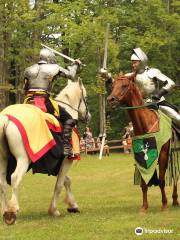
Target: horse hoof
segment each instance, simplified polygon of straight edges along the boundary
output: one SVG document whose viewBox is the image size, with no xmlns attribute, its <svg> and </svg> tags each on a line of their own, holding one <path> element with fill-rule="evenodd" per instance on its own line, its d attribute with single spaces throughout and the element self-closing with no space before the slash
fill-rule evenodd
<svg viewBox="0 0 180 240">
<path fill-rule="evenodd" d="M 13 212 L 6 212 L 3 214 L 3 218 L 4 222 L 8 225 L 11 225 L 15 223 L 16 219 L 16 214 Z"/>
<path fill-rule="evenodd" d="M 69 208 L 66 210 L 70 213 L 80 213 L 80 210 L 77 208 Z"/>
<path fill-rule="evenodd" d="M 140 214 L 146 214 L 147 212 L 147 208 L 141 207 L 139 211 Z"/>
<path fill-rule="evenodd" d="M 55 217 L 59 217 L 61 215 L 59 211 L 58 209 L 57 211 L 57 209 L 53 211 L 49 209 L 48 212 L 49 215 Z"/>
</svg>

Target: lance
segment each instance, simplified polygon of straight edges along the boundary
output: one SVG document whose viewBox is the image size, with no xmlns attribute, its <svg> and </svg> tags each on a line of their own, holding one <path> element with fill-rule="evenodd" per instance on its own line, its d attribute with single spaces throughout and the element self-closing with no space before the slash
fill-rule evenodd
<svg viewBox="0 0 180 240">
<path fill-rule="evenodd" d="M 41 43 L 41 47 L 42 46 L 48 49 L 54 53 L 68 60 L 69 60 L 69 61 L 74 63 L 76 60 L 58 51 L 49 47 L 46 45 Z M 83 66 L 87 66 L 85 64 L 81 64 Z"/>
<path fill-rule="evenodd" d="M 99 160 L 103 159 L 102 158 L 102 155 L 104 147 L 106 135 L 106 129 L 105 131 L 106 126 L 104 125 L 106 125 L 105 120 L 105 96 L 103 96 L 103 102 L 104 100 L 103 109 L 104 107 L 103 112 L 104 117 L 103 122 L 104 126 L 103 127 L 103 131 L 102 140 L 99 156 Z M 105 35 L 105 43 L 104 52 L 103 67 L 105 70 L 107 67 L 107 55 L 108 45 L 108 41 L 109 29 L 110 25 L 108 22 Z"/>
</svg>

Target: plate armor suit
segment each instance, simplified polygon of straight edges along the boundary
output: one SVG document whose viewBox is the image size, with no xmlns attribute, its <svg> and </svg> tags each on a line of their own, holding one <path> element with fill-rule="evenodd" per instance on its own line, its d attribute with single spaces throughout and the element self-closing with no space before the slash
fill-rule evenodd
<svg viewBox="0 0 180 240">
<path fill-rule="evenodd" d="M 135 48 L 134 50 L 133 48 L 133 53 L 131 56 L 132 65 L 133 67 L 133 62 L 139 61 L 139 63 L 134 72 L 135 72 L 135 82 L 139 88 L 142 95 L 146 102 L 151 96 L 153 100 L 156 100 L 160 110 L 169 116 L 173 121 L 176 125 L 180 127 L 180 115 L 177 108 L 166 101 L 164 97 L 167 93 L 171 92 L 175 85 L 174 81 L 162 73 L 159 69 L 153 68 L 148 68 L 147 63 L 148 59 L 145 53 L 139 48 Z M 159 87 L 162 83 L 163 86 L 159 91 Z M 134 73 L 128 73 L 130 74 L 126 74 L 126 76 L 132 74 Z"/>
<path fill-rule="evenodd" d="M 59 109 L 58 104 L 53 103 L 53 105 L 49 95 L 49 91 L 51 91 L 52 83 L 56 76 L 61 76 L 67 78 L 74 79 L 77 71 L 81 62 L 79 60 L 75 60 L 74 64 L 66 69 L 63 68 L 56 63 L 55 56 L 53 52 L 45 48 L 40 51 L 40 59 L 38 63 L 31 66 L 25 69 L 24 76 L 24 87 L 26 98 L 25 103 L 33 104 L 38 107 L 45 112 L 53 114 L 60 121 L 63 126 L 64 154 L 67 155 L 71 155 L 72 151 L 72 147 L 70 143 L 71 136 L 72 132 L 72 128 L 75 126 L 76 122 L 66 111 L 63 107 Z"/>
</svg>

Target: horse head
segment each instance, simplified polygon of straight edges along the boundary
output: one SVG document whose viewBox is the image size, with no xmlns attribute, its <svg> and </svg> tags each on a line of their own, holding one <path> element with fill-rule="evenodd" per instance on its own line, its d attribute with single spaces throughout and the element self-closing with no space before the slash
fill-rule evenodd
<svg viewBox="0 0 180 240">
<path fill-rule="evenodd" d="M 124 104 L 128 105 L 130 98 L 131 90 L 133 86 L 134 85 L 132 76 L 128 77 L 130 76 L 118 75 L 114 80 L 112 84 L 112 91 L 110 95 L 109 95 L 107 99 L 109 103 L 112 108 L 116 108 L 118 105 L 122 105 Z"/>
<path fill-rule="evenodd" d="M 85 121 L 89 121 L 91 117 L 91 115 L 89 112 L 87 104 L 87 95 L 86 90 L 83 84 L 81 79 L 77 79 L 79 80 L 74 82 L 70 80 L 69 79 L 65 88 L 57 95 L 55 99 L 59 104 L 60 106 L 62 105 L 66 110 L 72 117 L 72 118 L 78 120 L 80 117 L 80 119 Z"/>
</svg>

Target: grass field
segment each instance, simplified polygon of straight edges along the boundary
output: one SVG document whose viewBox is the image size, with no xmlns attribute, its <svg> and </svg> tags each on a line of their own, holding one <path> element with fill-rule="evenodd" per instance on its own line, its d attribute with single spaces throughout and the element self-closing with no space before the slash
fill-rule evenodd
<svg viewBox="0 0 180 240">
<path fill-rule="evenodd" d="M 0 239 L 25 240 L 23 239 L 34 240 L 48 240 L 110 240 L 159 239 L 175 239 L 180 240 L 180 207 L 175 208 L 171 207 L 171 188 L 167 186 L 167 191 L 169 206 L 167 212 L 161 212 L 161 197 L 159 188 L 152 187 L 149 191 L 149 209 L 147 214 L 143 215 L 139 215 L 139 210 L 142 200 L 142 195 L 139 187 L 133 185 L 133 159 L 131 155 L 113 153 L 110 157 L 104 157 L 100 162 L 97 155 L 84 157 L 78 164 L 74 164 L 69 174 L 72 178 L 72 186 L 74 194 L 81 210 L 81 214 L 71 214 L 66 211 L 66 206 L 63 201 L 64 197 L 64 191 L 58 205 L 62 215 L 59 219 L 48 216 L 47 212 L 54 186 L 55 178 L 37 174 L 33 176 L 29 172 L 24 178 L 20 190 L 20 205 L 21 211 L 19 212 L 17 221 L 14 226 L 6 226 L 0 219 Z M 134 232 L 136 227 L 141 227 L 144 229 L 160 229 L 173 230 L 172 234 L 155 233 L 144 234 L 141 236 L 136 236 Z M 179 194 L 180 192 L 180 183 L 179 185 Z"/>
</svg>

